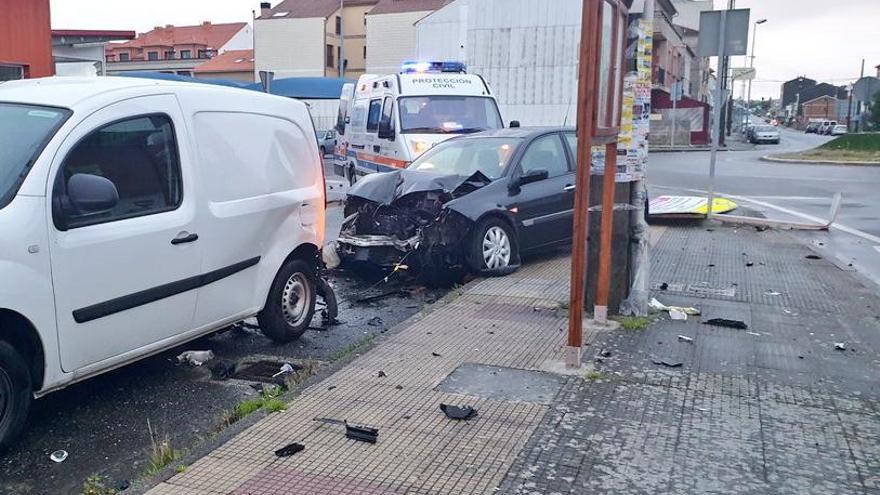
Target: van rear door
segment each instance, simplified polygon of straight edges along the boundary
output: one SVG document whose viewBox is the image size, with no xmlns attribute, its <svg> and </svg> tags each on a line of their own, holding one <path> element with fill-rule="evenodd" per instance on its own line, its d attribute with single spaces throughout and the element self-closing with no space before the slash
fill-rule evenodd
<svg viewBox="0 0 880 495">
<path fill-rule="evenodd" d="M 49 178 L 50 250 L 62 369 L 68 373 L 93 365 L 97 369 L 113 364 L 107 361 L 117 357 L 124 361 L 145 351 L 144 347 L 176 336 L 191 329 L 198 290 L 205 274 L 199 273 L 202 255 L 196 216 L 191 162 L 183 119 L 176 98 L 169 94 L 130 99 L 104 108 L 87 117 L 66 138 L 55 158 Z M 71 178 L 77 175 L 102 177 L 112 182 L 118 192 L 118 200 L 114 207 L 101 211 L 85 211 L 72 193 Z"/>
</svg>

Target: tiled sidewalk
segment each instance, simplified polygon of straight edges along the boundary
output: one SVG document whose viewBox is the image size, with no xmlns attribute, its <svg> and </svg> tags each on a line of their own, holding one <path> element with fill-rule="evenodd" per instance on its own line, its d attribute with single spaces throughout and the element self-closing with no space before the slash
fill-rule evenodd
<svg viewBox="0 0 880 495">
<path fill-rule="evenodd" d="M 511 276 L 481 281 L 467 286 L 460 296 L 407 326 L 324 381 L 305 390 L 284 413 L 272 414 L 180 474 L 152 490 L 152 494 L 433 494 L 491 493 L 507 471 L 550 407 L 546 403 L 466 396 L 437 389 L 443 380 L 464 363 L 478 363 L 502 368 L 538 369 L 550 358 L 561 359 L 567 318 L 559 303 L 567 301 L 568 261 L 565 257 L 531 264 Z M 372 445 L 345 439 L 342 428 L 314 422 L 316 416 L 337 418 L 379 428 L 379 443 Z M 475 406 L 480 416 L 469 421 L 449 421 L 438 407 L 441 402 Z M 272 451 L 293 441 L 306 445 L 305 451 L 281 460 Z"/>
</svg>

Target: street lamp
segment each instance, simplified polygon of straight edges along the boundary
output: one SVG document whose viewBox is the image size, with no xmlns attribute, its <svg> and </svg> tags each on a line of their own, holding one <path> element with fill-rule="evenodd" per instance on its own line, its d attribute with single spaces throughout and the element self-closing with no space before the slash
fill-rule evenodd
<svg viewBox="0 0 880 495">
<path fill-rule="evenodd" d="M 768 21 L 765 17 L 754 22 L 755 26 L 753 30 L 753 35 L 749 68 L 751 69 L 754 67 L 755 51 L 755 45 L 757 29 L 757 26 Z M 754 76 L 748 80 L 747 107 L 747 115 L 751 115 L 751 96 L 752 80 Z"/>
</svg>

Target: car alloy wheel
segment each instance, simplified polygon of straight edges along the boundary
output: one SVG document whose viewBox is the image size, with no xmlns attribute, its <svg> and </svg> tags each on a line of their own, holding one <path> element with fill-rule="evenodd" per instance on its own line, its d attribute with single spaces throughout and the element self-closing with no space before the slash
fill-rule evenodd
<svg viewBox="0 0 880 495">
<path fill-rule="evenodd" d="M 292 326 L 300 326 L 308 314 L 311 302 L 310 300 L 311 294 L 307 288 L 308 282 L 304 273 L 295 271 L 287 281 L 282 292 L 282 313 L 287 323 Z"/>
<path fill-rule="evenodd" d="M 498 226 L 491 226 L 486 232 L 483 238 L 482 247 L 483 260 L 487 268 L 494 270 L 508 266 L 510 262 L 511 247 L 510 240 L 504 229 Z"/>
</svg>

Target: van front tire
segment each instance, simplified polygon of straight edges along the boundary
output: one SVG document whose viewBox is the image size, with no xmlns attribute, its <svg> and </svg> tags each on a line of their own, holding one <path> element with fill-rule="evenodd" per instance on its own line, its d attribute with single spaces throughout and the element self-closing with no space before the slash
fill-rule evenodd
<svg viewBox="0 0 880 495">
<path fill-rule="evenodd" d="M 24 428 L 32 400 L 32 386 L 30 374 L 25 362 L 14 348 L 6 342 L 0 341 L 0 452 L 8 448 Z"/>
<path fill-rule="evenodd" d="M 315 311 L 316 291 L 315 271 L 307 262 L 297 259 L 287 260 L 280 269 L 272 285 L 264 308 L 258 315 L 258 323 L 265 336 L 278 343 L 286 343 L 297 339 L 308 329 Z"/>
</svg>

